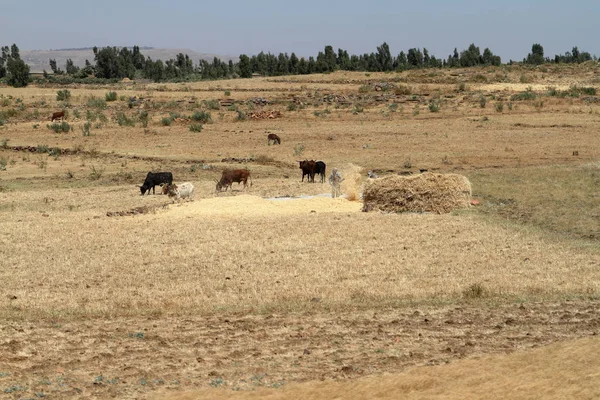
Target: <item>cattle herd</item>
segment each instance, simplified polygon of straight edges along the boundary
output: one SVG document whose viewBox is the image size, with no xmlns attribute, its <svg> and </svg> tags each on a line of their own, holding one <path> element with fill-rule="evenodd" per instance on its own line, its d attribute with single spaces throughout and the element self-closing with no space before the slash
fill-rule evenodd
<svg viewBox="0 0 600 400">
<path fill-rule="evenodd" d="M 192 183 L 187 182 L 177 185 L 173 183 L 173 174 L 170 172 L 148 172 L 144 181 L 140 187 L 141 195 L 150 194 L 150 189 L 155 195 L 155 186 L 162 186 L 162 193 L 169 196 L 173 201 L 183 199 L 193 199 L 194 187 Z M 235 181 L 238 185 L 243 183 L 243 189 L 248 188 L 248 180 L 250 180 L 250 186 L 252 186 L 252 181 L 249 170 L 245 169 L 237 169 L 233 170 L 227 169 L 223 171 L 220 179 L 216 181 L 216 192 L 227 191 Z M 307 160 L 299 161 L 299 167 L 302 171 L 302 182 L 304 182 L 304 177 L 308 175 L 307 182 L 315 182 L 315 175 L 320 176 L 320 183 L 325 183 L 326 165 L 323 161 Z M 272 144 L 281 144 L 281 139 L 275 134 L 268 134 L 268 145 Z M 57 113 L 52 116 L 53 120 Z"/>
</svg>

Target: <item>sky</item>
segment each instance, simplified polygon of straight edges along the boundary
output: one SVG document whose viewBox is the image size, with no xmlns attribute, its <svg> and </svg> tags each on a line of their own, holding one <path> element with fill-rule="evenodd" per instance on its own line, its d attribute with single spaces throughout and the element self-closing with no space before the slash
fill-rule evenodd
<svg viewBox="0 0 600 400">
<path fill-rule="evenodd" d="M 210 0 L 128 0 L 118 1 L 54 0 L 50 2 L 3 0 L 0 9 L 0 45 L 16 44 L 21 50 L 41 50 L 102 46 L 144 46 L 187 49 L 226 56 L 253 55 L 262 51 L 277 54 L 281 52 L 294 53 L 300 57 L 316 56 L 327 45 L 347 50 L 350 55 L 376 52 L 376 47 L 387 41 L 393 56 L 412 47 L 425 48 L 437 58 L 447 58 L 456 47 L 460 52 L 473 43 L 483 51 L 487 47 L 505 62 L 511 60 L 520 61 L 526 57 L 534 43 L 542 44 L 546 57 L 565 53 L 575 47 L 600 57 L 599 27 L 600 23 L 600 0 L 545 1 L 511 0 L 451 0 L 408 1 L 396 0 L 298 0 L 294 1 L 276 0 Z"/>
</svg>

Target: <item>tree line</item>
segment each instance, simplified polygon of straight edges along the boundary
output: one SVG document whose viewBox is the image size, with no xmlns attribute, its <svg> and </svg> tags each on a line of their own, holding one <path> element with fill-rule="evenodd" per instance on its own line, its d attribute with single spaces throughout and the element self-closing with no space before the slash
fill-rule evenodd
<svg viewBox="0 0 600 400">
<path fill-rule="evenodd" d="M 200 60 L 196 66 L 187 54 L 180 53 L 174 58 L 167 60 L 154 60 L 143 55 L 139 46 L 128 47 L 93 47 L 94 63 L 86 60 L 84 68 L 76 66 L 71 59 L 67 59 L 64 69 L 59 68 L 55 59 L 48 60 L 50 68 L 56 77 L 63 75 L 78 79 L 85 79 L 92 76 L 102 79 L 145 78 L 157 82 L 191 80 L 211 80 L 229 78 L 248 78 L 254 75 L 273 76 L 320 73 L 327 73 L 339 70 L 374 72 L 397 71 L 426 68 L 451 68 L 493 65 L 497 66 L 502 64 L 501 58 L 487 48 L 481 52 L 479 47 L 474 44 L 459 52 L 457 48 L 446 58 L 437 58 L 425 48 L 411 48 L 393 56 L 387 43 L 383 42 L 374 52 L 355 55 L 351 55 L 344 49 L 334 50 L 332 46 L 328 45 L 314 57 L 299 57 L 294 53 L 281 53 L 277 55 L 263 52 L 250 56 L 241 53 L 237 62 L 230 60 L 226 62 L 214 57 L 212 61 Z M 26 86 L 29 80 L 29 68 L 20 58 L 18 47 L 14 43 L 10 49 L 6 46 L 2 48 L 0 60 L 0 79 L 4 78 L 10 86 Z M 523 64 L 562 63 L 579 63 L 598 58 L 573 46 L 572 51 L 552 58 L 545 57 L 543 47 L 538 43 L 532 45 L 532 51 L 523 60 Z M 44 78 L 53 80 L 48 73 L 44 71 Z"/>
</svg>

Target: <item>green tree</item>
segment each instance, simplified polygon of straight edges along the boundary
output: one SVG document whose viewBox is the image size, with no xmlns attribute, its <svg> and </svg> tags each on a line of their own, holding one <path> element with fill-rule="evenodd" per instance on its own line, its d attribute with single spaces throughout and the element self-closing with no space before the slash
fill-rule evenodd
<svg viewBox="0 0 600 400">
<path fill-rule="evenodd" d="M 70 75 L 74 75 L 78 73 L 80 68 L 79 67 L 74 65 L 74 64 L 71 58 L 67 59 L 65 69 L 66 69 L 66 73 Z"/>
<path fill-rule="evenodd" d="M 29 81 L 29 75 L 30 69 L 28 65 L 22 60 L 21 61 L 19 50 L 15 43 L 11 47 L 10 55 L 6 54 L 6 60 L 7 82 L 10 86 L 17 87 L 24 87 L 28 85 Z M 5 56 L 5 52 L 3 48 L 3 57 Z"/>
<path fill-rule="evenodd" d="M 240 77 L 245 78 L 251 78 L 252 76 L 252 66 L 250 60 L 250 59 L 247 55 L 243 54 L 242 53 L 239 57 L 239 61 L 238 66 L 240 73 Z"/>
<path fill-rule="evenodd" d="M 391 71 L 393 68 L 393 61 L 388 44 L 385 41 L 382 45 L 377 47 L 377 53 L 376 57 L 379 65 L 382 71 Z"/>
<path fill-rule="evenodd" d="M 542 45 L 536 43 L 532 45 L 532 50 L 524 61 L 524 63 L 538 65 L 544 63 L 544 50 L 542 46 Z"/>
</svg>

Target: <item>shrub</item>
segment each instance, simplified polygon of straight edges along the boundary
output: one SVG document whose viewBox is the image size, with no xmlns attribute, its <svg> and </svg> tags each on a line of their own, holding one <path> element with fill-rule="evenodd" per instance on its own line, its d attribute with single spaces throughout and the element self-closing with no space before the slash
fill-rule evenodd
<svg viewBox="0 0 600 400">
<path fill-rule="evenodd" d="M 106 169 L 102 167 L 96 168 L 93 164 L 90 168 L 91 171 L 89 176 L 91 180 L 99 180 L 102 176 L 105 170 Z"/>
<path fill-rule="evenodd" d="M 207 108 L 213 110 L 219 110 L 220 108 L 220 104 L 218 100 L 210 99 L 212 100 L 205 100 L 204 103 L 206 107 Z"/>
<path fill-rule="evenodd" d="M 398 103 L 392 103 L 391 105 L 390 103 L 388 107 L 390 112 L 396 112 L 398 108 Z"/>
<path fill-rule="evenodd" d="M 189 126 L 189 130 L 192 132 L 201 132 L 203 129 L 203 125 L 198 123 L 196 124 L 192 124 Z"/>
<path fill-rule="evenodd" d="M 409 95 L 412 93 L 412 89 L 410 86 L 404 85 L 399 85 L 394 91 L 396 95 Z"/>
<path fill-rule="evenodd" d="M 298 107 L 295 102 L 294 104 L 293 102 L 289 104 L 288 103 L 287 110 L 288 111 L 295 111 L 299 108 Z"/>
<path fill-rule="evenodd" d="M 107 102 L 116 101 L 117 99 L 117 93 L 113 91 L 111 91 L 105 94 L 105 99 Z"/>
<path fill-rule="evenodd" d="M 8 163 L 6 158 L 2 157 L 0 157 L 0 171 L 5 171 L 6 169 L 7 163 Z"/>
<path fill-rule="evenodd" d="M 487 77 L 481 74 L 477 74 L 473 77 L 473 81 L 477 82 L 481 82 L 484 83 L 488 81 Z"/>
<path fill-rule="evenodd" d="M 54 122 L 56 123 L 49 124 L 47 125 L 48 129 L 50 129 L 57 133 L 63 132 L 66 133 L 73 129 L 71 127 L 66 121 L 59 123 Z"/>
<path fill-rule="evenodd" d="M 91 122 L 87 121 L 83 124 L 82 129 L 83 136 L 91 136 Z"/>
<path fill-rule="evenodd" d="M 3 138 L 1 142 L 0 140 L 0 148 L 7 149 L 8 147 L 8 143 L 9 139 L 5 138 Z"/>
<path fill-rule="evenodd" d="M 460 92 L 464 92 L 466 90 L 466 86 L 465 82 L 460 82 L 458 85 L 457 90 Z"/>
<path fill-rule="evenodd" d="M 225 90 L 224 95 L 225 96 L 230 96 L 231 94 L 230 90 Z"/>
<path fill-rule="evenodd" d="M 240 110 L 237 110 L 237 114 L 236 119 L 238 121 L 245 121 L 247 119 L 247 115 L 244 111 Z"/>
<path fill-rule="evenodd" d="M 119 126 L 128 126 L 135 127 L 135 120 L 132 118 L 128 118 L 123 112 L 119 112 L 116 116 L 117 122 Z"/>
<path fill-rule="evenodd" d="M 88 99 L 87 106 L 93 108 L 104 109 L 107 107 L 105 99 L 97 98 L 93 96 L 92 96 Z"/>
<path fill-rule="evenodd" d="M 71 97 L 71 92 L 67 89 L 63 89 L 65 90 L 61 90 L 57 91 L 56 101 L 68 101 Z"/>
<path fill-rule="evenodd" d="M 498 113 L 502 113 L 503 112 L 504 104 L 501 102 L 496 102 L 495 104 L 495 108 Z"/>
<path fill-rule="evenodd" d="M 529 88 L 524 92 L 518 93 L 511 96 L 510 100 L 515 101 L 532 100 L 536 98 L 536 94 L 529 89 Z"/>
<path fill-rule="evenodd" d="M 440 102 L 436 100 L 432 100 L 429 104 L 429 108 L 430 112 L 439 112 L 440 108 Z"/>
<path fill-rule="evenodd" d="M 479 104 L 481 108 L 485 108 L 486 104 L 487 101 L 485 96 L 483 95 L 481 95 L 479 100 Z"/>
<path fill-rule="evenodd" d="M 138 114 L 138 119 L 143 127 L 146 128 L 148 124 L 149 118 L 148 112 L 144 110 Z"/>
<path fill-rule="evenodd" d="M 361 85 L 358 90 L 360 94 L 361 93 L 365 93 L 369 92 L 370 88 L 369 85 Z"/>
<path fill-rule="evenodd" d="M 170 126 L 172 124 L 173 120 L 169 117 L 163 117 L 161 120 L 161 124 L 164 126 Z"/>
<path fill-rule="evenodd" d="M 303 156 L 302 155 L 305 149 L 305 145 L 300 143 L 294 146 L 294 155 L 297 157 Z"/>
<path fill-rule="evenodd" d="M 199 111 L 192 114 L 191 119 L 196 122 L 207 123 L 213 122 L 212 121 L 211 113 L 203 111 Z"/>
</svg>

